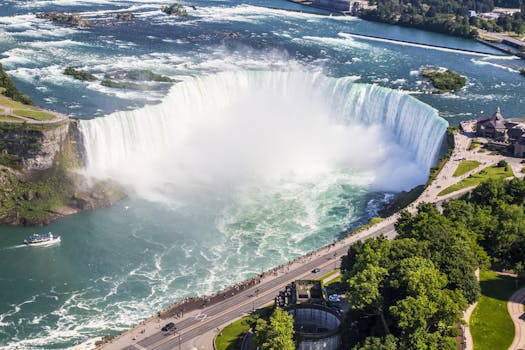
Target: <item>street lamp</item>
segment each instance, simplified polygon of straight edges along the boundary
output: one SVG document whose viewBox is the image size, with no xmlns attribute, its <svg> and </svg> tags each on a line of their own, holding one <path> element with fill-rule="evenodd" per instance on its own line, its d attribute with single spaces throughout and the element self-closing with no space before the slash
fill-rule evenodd
<svg viewBox="0 0 525 350">
<path fill-rule="evenodd" d="M 176 336 L 177 334 L 178 336 L 178 340 L 179 350 L 181 350 L 181 336 L 180 332 L 175 330 L 174 332 Z"/>
</svg>

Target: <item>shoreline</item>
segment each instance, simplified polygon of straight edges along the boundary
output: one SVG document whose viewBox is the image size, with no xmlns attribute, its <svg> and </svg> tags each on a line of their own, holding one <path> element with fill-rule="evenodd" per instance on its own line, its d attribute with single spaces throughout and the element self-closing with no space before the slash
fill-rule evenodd
<svg viewBox="0 0 525 350">
<path fill-rule="evenodd" d="M 450 49 L 468 53 L 472 53 L 483 54 L 489 56 L 500 56 L 504 57 L 509 55 L 518 57 L 525 60 L 525 53 L 500 47 L 486 40 L 479 38 L 467 38 L 459 36 L 413 27 L 402 26 L 402 25 L 377 21 L 373 21 L 356 16 L 352 16 L 362 20 L 372 22 L 419 30 L 427 32 L 445 35 L 447 36 L 463 38 L 467 40 L 473 40 L 486 46 L 504 53 L 499 55 L 487 53 L 481 51 L 464 49 L 414 42 L 377 36 L 353 33 L 349 32 L 346 34 L 360 36 L 371 39 L 381 39 L 395 42 L 425 46 L 432 48 Z M 328 12 L 326 14 L 310 11 L 304 11 L 300 10 L 271 7 L 264 7 L 266 8 L 282 10 L 294 12 L 314 14 L 324 16 L 349 16 L 345 12 L 335 11 L 310 4 L 301 1 L 287 0 L 288 1 L 306 8 L 308 7 Z"/>
<path fill-rule="evenodd" d="M 178 347 L 182 349 L 212 349 L 213 339 L 221 328 L 255 309 L 271 303 L 276 293 L 286 284 L 297 279 L 316 278 L 311 269 L 318 268 L 332 270 L 337 264 L 341 256 L 346 254 L 349 246 L 361 240 L 376 237 L 382 234 L 388 239 L 393 239 L 397 235 L 394 224 L 401 212 L 397 212 L 382 221 L 350 236 L 342 238 L 279 266 L 208 296 L 202 296 L 183 300 L 169 306 L 156 315 L 152 316 L 113 338 L 106 343 L 98 345 L 97 349 L 115 350 L 120 349 L 170 349 Z M 442 187 L 460 181 L 463 177 L 454 177 L 453 174 L 459 163 L 462 156 L 481 157 L 487 158 L 480 168 L 485 168 L 506 157 L 494 155 L 478 155 L 467 149 L 472 138 L 467 134 L 457 130 L 452 133 L 454 137 L 454 146 L 451 156 L 438 173 L 417 199 L 407 206 L 406 210 L 413 214 L 417 212 L 417 206 L 421 203 L 434 203 L 439 206 L 444 201 L 462 196 L 475 187 L 468 188 L 443 196 L 439 196 Z M 177 329 L 175 333 L 165 334 L 159 330 L 164 322 L 175 322 Z M 525 174 L 516 174 L 519 179 Z M 184 309 L 188 305 L 192 305 L 191 309 Z M 477 168 L 473 172 L 481 170 Z"/>
</svg>

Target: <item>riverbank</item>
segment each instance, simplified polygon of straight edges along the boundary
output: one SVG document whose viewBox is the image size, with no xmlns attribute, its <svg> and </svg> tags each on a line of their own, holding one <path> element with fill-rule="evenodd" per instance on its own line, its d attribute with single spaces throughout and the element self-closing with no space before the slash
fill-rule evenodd
<svg viewBox="0 0 525 350">
<path fill-rule="evenodd" d="M 285 285 L 296 279 L 313 278 L 318 275 L 311 272 L 313 268 L 320 268 L 318 274 L 323 275 L 333 270 L 339 262 L 341 257 L 346 254 L 350 245 L 365 239 L 382 235 L 389 239 L 396 236 L 394 225 L 397 220 L 399 213 L 395 213 L 381 221 L 355 234 L 323 247 L 259 275 L 209 296 L 204 296 L 186 299 L 176 303 L 108 342 L 100 345 L 98 349 L 108 349 L 112 350 L 128 348 L 130 346 L 141 349 L 163 348 L 167 349 L 179 346 L 183 349 L 212 349 L 212 341 L 216 330 L 256 308 L 262 307 L 272 301 L 276 294 Z M 416 211 L 417 204 L 424 202 L 437 202 L 442 200 L 437 195 L 443 178 L 447 178 L 455 169 L 450 160 L 442 167 L 442 171 L 436 178 L 423 192 L 416 201 L 409 205 L 408 210 L 412 212 Z M 167 322 L 175 322 L 178 331 L 172 335 L 165 336 L 159 329 Z M 454 142 L 456 147 L 452 153 L 458 152 L 463 142 Z M 459 130 L 453 133 L 455 138 L 459 137 Z M 454 194 L 447 198 L 452 198 L 461 194 Z"/>
<path fill-rule="evenodd" d="M 108 206 L 124 197 L 124 191 L 116 184 L 97 181 L 93 183 L 77 172 L 83 165 L 83 143 L 78 127 L 79 121 L 62 114 L 21 103 L 0 94 L 0 178 L 0 224 L 22 226 L 42 226 L 68 215 L 75 214 L 82 210 Z"/>
</svg>

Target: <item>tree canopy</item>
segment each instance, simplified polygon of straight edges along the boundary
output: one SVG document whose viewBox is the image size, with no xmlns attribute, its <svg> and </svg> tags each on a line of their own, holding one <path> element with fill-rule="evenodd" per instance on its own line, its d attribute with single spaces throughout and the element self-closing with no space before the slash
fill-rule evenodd
<svg viewBox="0 0 525 350">
<path fill-rule="evenodd" d="M 258 342 L 264 350 L 295 350 L 295 345 L 293 337 L 294 335 L 293 320 L 292 316 L 282 309 L 276 308 L 270 317 L 269 322 L 265 322 L 262 320 L 258 320 L 256 328 L 256 335 Z"/>
<path fill-rule="evenodd" d="M 522 271 L 525 267 L 525 180 L 514 180 L 495 179 L 486 182 L 462 198 L 449 201 L 443 204 L 442 215 L 433 204 L 421 203 L 415 216 L 404 210 L 396 224 L 397 238 L 391 241 L 381 237 L 352 245 L 341 263 L 343 281 L 351 308 L 347 321 L 350 346 L 356 350 L 381 349 L 388 350 L 396 348 L 411 350 L 456 349 L 455 337 L 459 320 L 464 309 L 479 298 L 480 288 L 474 272 L 479 267 L 507 268 Z"/>
<path fill-rule="evenodd" d="M 0 64 L 0 93 L 7 97 L 19 102 L 30 105 L 34 105 L 34 102 L 26 95 L 22 93 L 17 89 L 12 80 L 4 70 L 2 64 Z"/>
</svg>

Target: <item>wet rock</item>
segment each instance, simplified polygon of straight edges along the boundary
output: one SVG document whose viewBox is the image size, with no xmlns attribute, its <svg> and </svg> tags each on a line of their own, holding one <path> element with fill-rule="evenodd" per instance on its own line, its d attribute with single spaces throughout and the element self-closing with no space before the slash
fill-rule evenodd
<svg viewBox="0 0 525 350">
<path fill-rule="evenodd" d="M 43 13 L 37 13 L 36 16 L 37 18 L 50 20 L 57 23 L 73 26 L 81 28 L 91 27 L 92 23 L 87 19 L 83 18 L 80 14 L 76 13 L 60 12 L 45 12 Z"/>
</svg>

